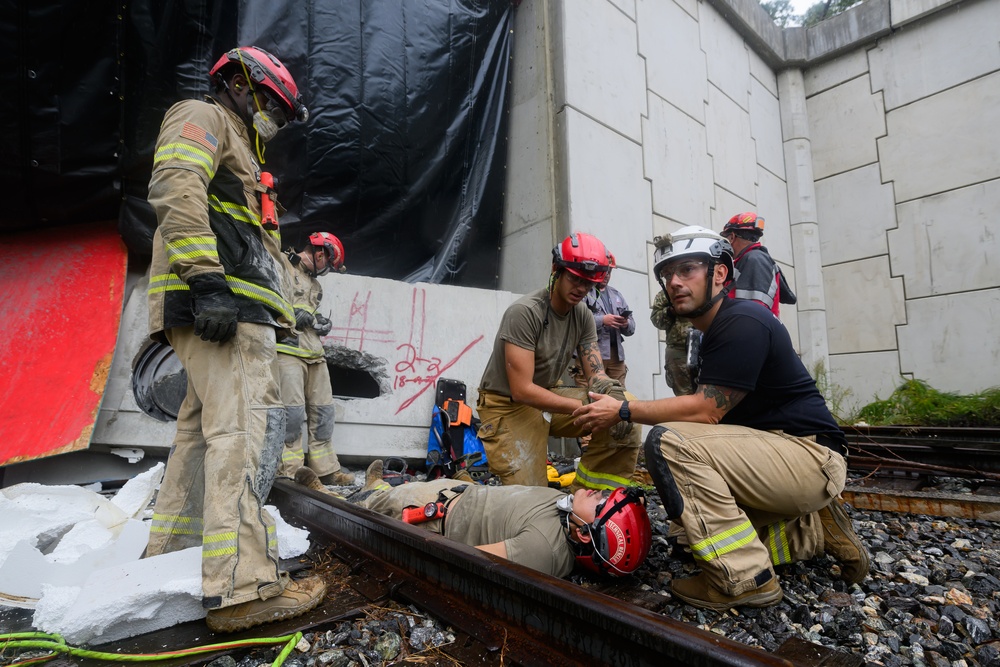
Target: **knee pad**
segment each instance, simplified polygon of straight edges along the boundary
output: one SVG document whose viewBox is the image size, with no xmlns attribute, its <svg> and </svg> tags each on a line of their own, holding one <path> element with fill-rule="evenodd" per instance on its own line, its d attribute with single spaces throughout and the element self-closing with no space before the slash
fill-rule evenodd
<svg viewBox="0 0 1000 667">
<path fill-rule="evenodd" d="M 314 437 L 321 442 L 331 440 L 333 431 L 335 419 L 335 407 L 332 403 L 327 405 L 309 406 L 310 417 L 314 420 Z"/>
<path fill-rule="evenodd" d="M 301 405 L 295 405 L 291 406 L 285 406 L 284 411 L 285 421 L 284 436 L 284 443 L 291 445 L 297 444 L 300 440 L 302 431 L 302 425 L 305 418 L 305 407 Z"/>
<path fill-rule="evenodd" d="M 261 502 L 265 502 L 270 491 L 277 473 L 283 448 L 283 436 L 285 429 L 286 410 L 282 408 L 269 408 L 267 412 L 267 418 L 263 446 L 260 457 L 255 484 L 255 489 Z"/>
<path fill-rule="evenodd" d="M 663 457 L 660 447 L 660 443 L 662 436 L 668 429 L 662 426 L 656 426 L 651 429 L 644 442 L 645 461 L 669 520 L 678 519 L 683 512 L 684 503 L 667 462 Z"/>
</svg>

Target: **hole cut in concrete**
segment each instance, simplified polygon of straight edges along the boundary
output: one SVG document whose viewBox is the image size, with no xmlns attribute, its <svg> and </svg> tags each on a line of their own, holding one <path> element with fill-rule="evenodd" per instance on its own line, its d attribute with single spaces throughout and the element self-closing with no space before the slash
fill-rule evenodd
<svg viewBox="0 0 1000 667">
<path fill-rule="evenodd" d="M 376 398 L 391 390 L 390 377 L 386 369 L 386 359 L 347 348 L 335 346 L 325 346 L 325 356 L 329 370 L 334 398 L 344 399 Z"/>
</svg>

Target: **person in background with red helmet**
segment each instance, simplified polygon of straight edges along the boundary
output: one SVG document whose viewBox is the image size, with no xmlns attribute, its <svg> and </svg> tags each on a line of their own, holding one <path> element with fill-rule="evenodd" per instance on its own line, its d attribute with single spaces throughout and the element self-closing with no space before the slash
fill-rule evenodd
<svg viewBox="0 0 1000 667">
<path fill-rule="evenodd" d="M 570 495 L 558 489 L 515 485 L 493 486 L 443 479 L 424 482 L 411 482 L 393 487 L 382 479 L 383 462 L 377 459 L 367 469 L 365 486 L 346 500 L 398 520 L 404 519 L 404 510 L 431 508 L 429 512 L 416 512 L 416 518 L 406 517 L 421 527 L 451 539 L 544 573 L 559 577 L 568 576 L 576 564 L 588 571 L 622 577 L 635 571 L 644 561 L 651 547 L 651 526 L 646 510 L 644 492 L 638 487 L 599 490 L 582 488 Z"/>
<path fill-rule="evenodd" d="M 342 470 L 332 442 L 335 415 L 331 381 L 321 338 L 332 330 L 332 322 L 318 311 L 324 293 L 317 277 L 334 270 L 341 273 L 346 271 L 343 245 L 337 237 L 327 232 L 317 232 L 309 235 L 306 247 L 302 251 L 288 250 L 282 263 L 285 281 L 285 293 L 295 311 L 296 335 L 279 341 L 277 347 L 280 370 L 280 391 L 286 414 L 286 426 L 283 450 L 278 475 L 302 477 L 307 483 L 314 478 L 321 484 L 348 486 L 354 484 L 354 475 Z M 302 445 L 302 423 L 307 422 L 308 454 L 304 453 Z"/>
<path fill-rule="evenodd" d="M 846 484 L 846 439 L 793 347 L 787 329 L 768 311 L 744 299 L 725 298 L 732 286 L 733 252 L 728 241 L 711 230 L 691 225 L 656 241 L 654 272 L 676 314 L 688 318 L 704 335 L 699 385 L 696 394 L 649 401 L 633 401 L 629 411 L 636 422 L 655 426 L 645 439 L 645 460 L 669 520 L 679 521 L 701 574 L 672 581 L 672 595 L 694 606 L 721 611 L 740 606 L 764 607 L 779 603 L 783 595 L 774 567 L 828 553 L 839 561 L 840 575 L 849 584 L 859 584 L 869 572 L 869 555 L 837 498 Z M 594 394 L 592 403 L 574 413 L 583 428 L 607 428 L 618 422 L 619 400 Z"/>
<path fill-rule="evenodd" d="M 318 576 L 293 581 L 279 566 L 274 519 L 262 508 L 275 476 L 285 428 L 285 412 L 279 396 L 276 335 L 294 329 L 294 313 L 283 295 L 279 230 L 263 225 L 261 194 L 272 195 L 261 182 L 262 145 L 287 123 L 308 117 L 288 70 L 273 56 L 258 47 L 239 47 L 224 54 L 210 71 L 213 93 L 204 99 L 179 101 L 166 112 L 156 144 L 148 200 L 157 216 L 148 296 L 151 337 L 170 343 L 188 374 L 187 392 L 177 418 L 177 432 L 156 502 L 146 554 L 152 556 L 198 545 L 202 548 L 202 587 L 207 626 L 215 632 L 230 632 L 303 613 L 321 603 L 326 585 Z"/>
<path fill-rule="evenodd" d="M 486 451 L 490 471 L 504 484 L 547 486 L 547 445 L 549 436 L 577 438 L 591 432 L 574 425 L 570 415 L 589 400 L 586 388 L 561 386 L 575 350 L 590 391 L 626 399 L 622 385 L 608 377 L 604 370 L 593 316 L 583 301 L 594 286 L 600 284 L 610 269 L 610 256 L 603 243 L 591 234 L 575 233 L 554 247 L 549 285 L 514 302 L 503 315 L 490 358 L 479 385 L 478 413 L 482 423 L 478 433 Z M 606 489 L 627 486 L 635 469 L 641 437 L 627 419 L 612 430 L 595 432 L 578 465 L 574 488 Z"/>
<path fill-rule="evenodd" d="M 734 260 L 737 276 L 735 286 L 730 293 L 730 297 L 755 301 L 767 308 L 777 317 L 780 309 L 780 303 L 795 304 L 797 300 L 779 268 L 760 241 L 764 228 L 764 219 L 753 212 L 734 215 L 723 228 L 721 235 L 729 241 L 734 251 Z"/>
</svg>

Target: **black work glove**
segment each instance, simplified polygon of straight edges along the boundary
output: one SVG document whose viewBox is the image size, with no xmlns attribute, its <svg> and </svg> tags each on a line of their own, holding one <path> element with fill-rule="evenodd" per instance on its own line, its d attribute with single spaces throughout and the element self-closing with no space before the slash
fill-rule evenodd
<svg viewBox="0 0 1000 667">
<path fill-rule="evenodd" d="M 313 325 L 314 330 L 321 336 L 327 335 L 332 329 L 332 321 L 321 314 L 318 311 L 315 315 L 315 321 Z"/>
<path fill-rule="evenodd" d="M 306 310 L 295 308 L 295 314 L 296 328 L 300 331 L 305 331 L 306 328 L 313 326 L 314 320 L 314 316 Z"/>
<path fill-rule="evenodd" d="M 194 318 L 194 333 L 206 341 L 223 343 L 236 333 L 239 310 L 222 273 L 205 273 L 193 277 L 187 282 L 191 292 Z"/>
<path fill-rule="evenodd" d="M 588 390 L 591 392 L 609 395 L 617 400 L 624 401 L 626 397 L 621 383 L 606 376 L 594 376 L 589 379 L 588 384 Z M 609 428 L 609 433 L 613 439 L 620 442 L 625 440 L 631 433 L 633 425 L 631 422 L 620 421 Z"/>
</svg>

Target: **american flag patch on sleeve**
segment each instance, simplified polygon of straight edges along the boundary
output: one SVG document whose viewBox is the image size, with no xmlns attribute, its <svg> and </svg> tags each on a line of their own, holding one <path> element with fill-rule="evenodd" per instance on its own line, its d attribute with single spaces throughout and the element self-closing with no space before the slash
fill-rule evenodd
<svg viewBox="0 0 1000 667">
<path fill-rule="evenodd" d="M 218 144 L 218 139 L 202 128 L 189 122 L 185 122 L 182 129 L 180 136 L 184 138 L 189 139 L 207 148 L 213 153 L 217 150 Z"/>
</svg>

